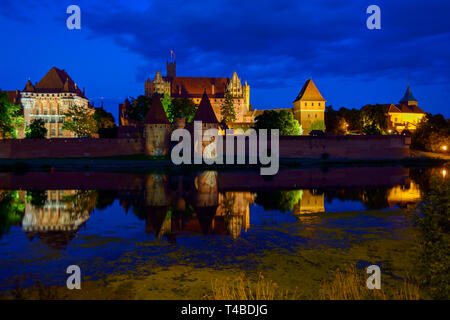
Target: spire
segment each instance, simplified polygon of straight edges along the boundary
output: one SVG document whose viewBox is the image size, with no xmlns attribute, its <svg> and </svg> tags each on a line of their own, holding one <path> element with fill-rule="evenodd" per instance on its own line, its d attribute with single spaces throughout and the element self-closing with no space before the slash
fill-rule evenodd
<svg viewBox="0 0 450 320">
<path fill-rule="evenodd" d="M 25 87 L 23 91 L 26 92 L 35 92 L 35 88 L 31 81 L 29 80 L 28 80 Z"/>
<path fill-rule="evenodd" d="M 219 122 L 216 116 L 209 99 L 206 92 L 206 89 L 205 89 L 200 103 L 198 109 L 194 118 L 194 121 L 202 121 L 203 123 L 207 123 L 218 124 Z"/>
<path fill-rule="evenodd" d="M 170 124 L 170 123 L 167 117 L 162 104 L 159 97 L 155 95 L 152 99 L 152 103 L 148 112 L 145 120 L 145 124 Z"/>
<path fill-rule="evenodd" d="M 418 102 L 418 101 L 412 94 L 409 83 L 404 96 L 400 101 L 400 103 L 403 103 L 408 104 L 408 102 Z"/>
</svg>

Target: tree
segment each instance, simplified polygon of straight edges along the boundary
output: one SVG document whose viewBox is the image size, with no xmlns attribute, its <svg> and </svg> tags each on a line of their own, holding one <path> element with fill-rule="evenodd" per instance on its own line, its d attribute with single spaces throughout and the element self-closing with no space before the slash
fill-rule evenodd
<svg viewBox="0 0 450 320">
<path fill-rule="evenodd" d="M 427 114 L 422 120 L 412 135 L 411 147 L 415 149 L 427 151 L 436 152 L 443 151 L 442 146 L 450 147 L 450 120 L 446 119 L 440 114 L 435 115 Z"/>
<path fill-rule="evenodd" d="M 173 99 L 171 97 L 168 93 L 164 93 L 164 95 L 162 99 L 161 98 L 161 102 L 163 106 L 164 110 L 166 113 L 166 115 L 168 115 L 170 107 L 171 107 Z M 174 121 L 172 120 L 174 119 L 169 119 L 170 122 Z"/>
<path fill-rule="evenodd" d="M 362 132 L 366 135 L 381 135 L 382 133 L 380 129 L 374 124 L 368 124 L 370 125 L 366 125 L 362 128 Z"/>
<path fill-rule="evenodd" d="M 25 132 L 25 137 L 28 138 L 34 139 L 39 138 L 45 138 L 47 134 L 47 130 L 45 126 L 45 122 L 41 119 L 35 119 L 31 121 L 30 125 L 26 127 Z"/>
<path fill-rule="evenodd" d="M 450 251 L 450 180 L 443 178 L 433 177 L 428 184 L 432 187 L 424 196 L 421 202 L 417 205 L 414 216 L 414 221 L 418 231 L 418 238 L 415 245 L 414 265 L 419 285 L 432 299 L 447 299 L 450 295 L 450 275 L 449 271 Z"/>
<path fill-rule="evenodd" d="M 0 91 L 0 136 L 4 138 L 17 138 L 18 129 L 24 125 L 24 120 L 21 114 L 21 106 L 10 103 L 7 92 Z"/>
<path fill-rule="evenodd" d="M 187 122 L 192 122 L 195 115 L 197 111 L 198 106 L 190 99 L 186 98 L 172 98 L 172 103 L 168 109 L 167 115 L 170 122 L 172 122 L 175 118 L 185 118 Z"/>
<path fill-rule="evenodd" d="M 234 102 L 232 94 L 228 91 L 226 91 L 225 94 L 224 99 L 225 97 L 224 101 L 220 107 L 220 108 L 222 119 L 221 121 L 227 123 L 234 122 L 236 119 L 236 113 L 234 107 Z"/>
<path fill-rule="evenodd" d="M 380 133 L 369 133 L 371 134 L 382 134 L 386 132 L 387 128 L 387 119 L 384 105 L 377 104 L 375 105 L 369 105 L 365 107 L 361 110 L 361 114 L 362 126 L 363 132 L 378 132 Z"/>
<path fill-rule="evenodd" d="M 113 115 L 102 108 L 96 108 L 94 114 L 94 118 L 96 122 L 96 125 L 98 129 L 98 133 L 100 138 L 113 138 L 117 137 L 117 127 Z"/>
<path fill-rule="evenodd" d="M 311 130 L 316 130 L 325 131 L 325 124 L 323 120 L 318 120 L 314 121 L 311 125 Z"/>
<path fill-rule="evenodd" d="M 254 128 L 258 130 L 259 129 L 279 129 L 279 135 L 301 135 L 303 132 L 302 128 L 298 122 L 298 121 L 294 119 L 292 112 L 285 110 L 276 111 L 268 110 L 255 118 L 255 124 Z"/>
<path fill-rule="evenodd" d="M 333 110 L 333 106 L 327 106 L 326 109 L 325 114 L 325 118 L 326 132 L 331 134 L 338 135 L 345 135 L 348 131 L 348 124 L 344 117 L 341 115 L 339 111 Z"/>
<path fill-rule="evenodd" d="M 97 123 L 92 114 L 92 109 L 90 109 L 78 104 L 72 104 L 64 115 L 65 115 L 65 121 L 62 128 L 73 132 L 79 137 L 91 137 L 98 132 Z"/>
<path fill-rule="evenodd" d="M 128 112 L 130 119 L 140 122 L 144 122 L 145 119 L 150 107 L 152 103 L 152 99 L 153 98 L 142 95 L 141 95 L 136 98 L 137 99 L 131 98 L 131 105 Z"/>
</svg>

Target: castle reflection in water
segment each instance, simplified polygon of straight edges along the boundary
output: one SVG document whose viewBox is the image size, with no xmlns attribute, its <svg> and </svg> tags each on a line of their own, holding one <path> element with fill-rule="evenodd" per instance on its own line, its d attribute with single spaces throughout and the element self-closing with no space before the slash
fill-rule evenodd
<svg viewBox="0 0 450 320">
<path fill-rule="evenodd" d="M 418 183 L 407 174 L 400 174 L 394 179 L 390 176 L 391 186 L 380 182 L 369 186 L 357 187 L 351 184 L 339 188 L 331 179 L 324 182 L 316 188 L 300 189 L 295 186 L 288 188 L 278 181 L 268 181 L 255 182 L 246 190 L 237 190 L 235 186 L 244 185 L 248 177 L 230 174 L 222 176 L 217 171 L 206 171 L 188 175 L 171 175 L 160 173 L 129 176 L 122 176 L 129 188 L 118 187 L 108 191 L 104 186 L 98 190 L 72 190 L 18 191 L 18 199 L 24 203 L 22 218 L 18 223 L 30 240 L 38 238 L 52 248 L 58 249 L 65 248 L 85 224 L 96 209 L 104 209 L 117 201 L 126 213 L 132 212 L 140 219 L 145 221 L 145 231 L 156 238 L 176 242 L 176 237 L 183 234 L 227 235 L 235 239 L 250 228 L 250 207 L 254 205 L 261 206 L 266 211 L 276 211 L 291 214 L 304 223 L 317 222 L 326 211 L 327 203 L 331 203 L 335 200 L 359 202 L 367 209 L 381 209 L 413 205 L 420 201 L 422 191 Z M 323 177 L 331 177 L 334 175 L 325 172 Z M 302 172 L 302 177 L 306 180 L 311 179 Z M 0 191 L 0 196 L 5 195 L 7 191 Z M 89 176 L 89 181 L 97 178 Z"/>
</svg>

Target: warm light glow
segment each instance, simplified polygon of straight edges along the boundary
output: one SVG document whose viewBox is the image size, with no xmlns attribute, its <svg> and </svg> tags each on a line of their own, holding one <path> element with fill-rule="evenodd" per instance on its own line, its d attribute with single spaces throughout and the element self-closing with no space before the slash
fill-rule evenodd
<svg viewBox="0 0 450 320">
<path fill-rule="evenodd" d="M 441 147 L 444 151 L 447 151 L 447 146 L 445 145 Z"/>
<path fill-rule="evenodd" d="M 393 131 L 389 129 L 388 132 L 389 133 L 391 133 Z"/>
<path fill-rule="evenodd" d="M 444 168 L 442 171 L 443 178 L 444 177 L 445 178 L 447 174 L 447 172 Z"/>
</svg>

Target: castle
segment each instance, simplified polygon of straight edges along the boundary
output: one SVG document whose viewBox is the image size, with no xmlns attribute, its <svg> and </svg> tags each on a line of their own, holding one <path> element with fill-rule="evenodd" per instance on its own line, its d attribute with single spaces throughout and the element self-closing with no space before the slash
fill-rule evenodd
<svg viewBox="0 0 450 320">
<path fill-rule="evenodd" d="M 204 92 L 206 92 L 218 121 L 222 121 L 221 106 L 224 102 L 226 92 L 231 93 L 236 114 L 235 124 L 253 124 L 253 112 L 250 105 L 250 87 L 246 82 L 242 85 L 241 80 L 235 71 L 231 78 L 223 77 L 180 77 L 176 75 L 176 61 L 167 62 L 167 76 L 162 76 L 159 70 L 152 81 L 149 77 L 145 82 L 145 95 L 151 97 L 156 94 L 161 95 L 168 94 L 173 98 L 190 98 L 195 104 L 199 104 Z"/>
<path fill-rule="evenodd" d="M 66 130 L 62 129 L 65 117 L 64 115 L 72 105 L 78 105 L 86 109 L 86 112 L 94 113 L 94 111 L 85 95 L 85 89 L 81 90 L 68 74 L 66 71 L 53 67 L 47 73 L 39 82 L 34 85 L 29 79 L 23 91 L 7 91 L 9 98 L 11 102 L 22 106 L 22 109 L 25 125 L 29 125 L 34 119 L 43 119 L 47 132 L 47 138 L 62 138 L 75 137 L 74 133 Z M 23 138 L 25 135 L 23 127 L 18 131 L 18 138 Z"/>
</svg>

